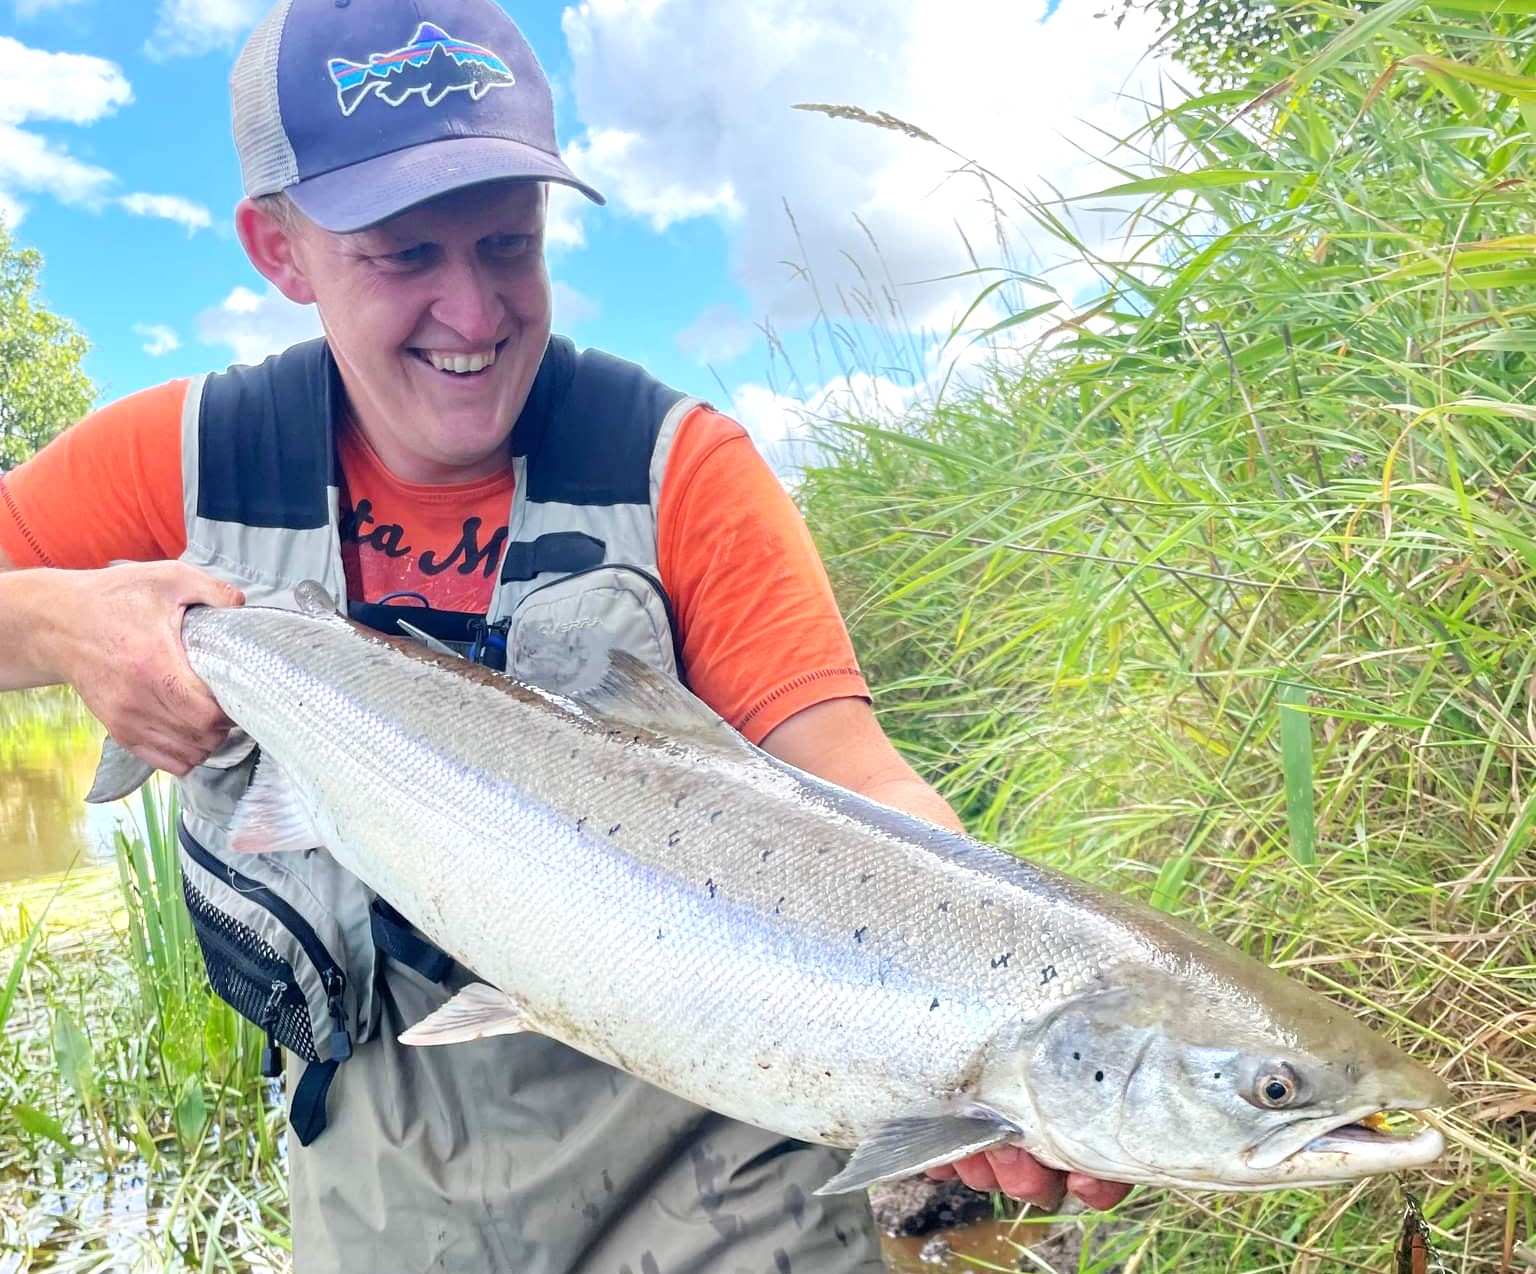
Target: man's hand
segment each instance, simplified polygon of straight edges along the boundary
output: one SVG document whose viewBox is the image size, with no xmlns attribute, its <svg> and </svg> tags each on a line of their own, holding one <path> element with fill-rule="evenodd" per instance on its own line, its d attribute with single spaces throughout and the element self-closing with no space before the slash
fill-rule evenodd
<svg viewBox="0 0 1536 1274">
<path fill-rule="evenodd" d="M 5 589 L 32 583 L 48 604 L 37 616 L 48 632 L 34 659 L 55 680 L 69 683 L 118 744 L 150 764 L 180 777 L 222 744 L 232 724 L 189 666 L 181 640 L 181 621 L 189 605 L 235 606 L 244 603 L 240 591 L 181 562 L 129 563 L 96 571 L 22 571 L 4 577 Z"/>
<path fill-rule="evenodd" d="M 1093 1209 L 1108 1209 L 1120 1202 L 1130 1191 L 1131 1185 L 1101 1180 L 1080 1172 L 1063 1173 L 1045 1166 L 1020 1147 L 1002 1145 L 929 1170 L 926 1175 L 938 1181 L 958 1176 L 964 1184 L 977 1191 L 1001 1191 L 1013 1199 L 1033 1204 L 1047 1210 L 1055 1210 L 1069 1192 Z"/>
</svg>

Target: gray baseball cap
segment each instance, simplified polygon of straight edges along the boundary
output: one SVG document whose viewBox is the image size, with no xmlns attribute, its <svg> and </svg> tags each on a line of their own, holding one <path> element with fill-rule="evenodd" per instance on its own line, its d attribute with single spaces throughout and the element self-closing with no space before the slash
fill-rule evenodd
<svg viewBox="0 0 1536 1274">
<path fill-rule="evenodd" d="M 343 233 L 366 228 L 433 197 L 471 185 L 509 178 L 559 182 L 574 187 L 601 205 L 603 197 L 573 174 L 559 156 L 549 84 L 526 40 L 504 10 L 492 0 L 280 0 L 249 36 L 231 75 L 234 134 L 247 196 L 285 191 L 305 215 L 326 229 Z"/>
</svg>

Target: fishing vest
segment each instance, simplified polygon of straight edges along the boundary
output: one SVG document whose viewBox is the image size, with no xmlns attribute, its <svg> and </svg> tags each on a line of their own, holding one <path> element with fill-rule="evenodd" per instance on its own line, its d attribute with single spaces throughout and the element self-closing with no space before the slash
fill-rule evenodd
<svg viewBox="0 0 1536 1274">
<path fill-rule="evenodd" d="M 698 402 L 666 387 L 634 365 L 553 336 L 510 440 L 515 486 L 493 597 L 476 648 L 493 649 L 509 673 L 556 690 L 579 690 L 616 647 L 671 675 L 680 676 L 675 627 L 657 567 L 657 510 L 662 479 L 678 424 Z M 279 1045 L 308 1063 L 290 1098 L 290 1124 L 303 1145 L 325 1128 L 325 1095 L 337 1068 L 377 1033 L 381 1008 L 376 991 L 382 955 L 400 959 L 436 981 L 447 977 L 453 965 L 324 850 L 255 856 L 230 852 L 225 832 L 256 765 L 255 743 L 237 729 L 222 748 L 178 783 L 183 814 L 179 833 L 186 900 L 215 992 L 267 1034 L 264 1070 L 279 1073 Z M 261 363 L 193 379 L 186 394 L 181 431 L 186 550 L 181 559 L 244 590 L 248 603 L 293 606 L 292 590 L 306 579 L 319 581 L 343 608 L 347 594 L 338 523 L 339 487 L 334 428 L 343 393 L 334 360 L 324 339 L 298 345 Z"/>
</svg>

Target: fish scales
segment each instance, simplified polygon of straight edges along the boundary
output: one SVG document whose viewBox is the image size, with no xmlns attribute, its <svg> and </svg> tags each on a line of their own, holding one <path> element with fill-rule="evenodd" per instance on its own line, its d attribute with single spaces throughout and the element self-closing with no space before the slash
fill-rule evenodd
<svg viewBox="0 0 1536 1274">
<path fill-rule="evenodd" d="M 712 1067 L 692 1070 L 695 1097 L 740 1118 L 782 1121 L 806 1083 L 809 1042 L 823 1068 L 854 1077 L 849 1100 L 805 1115 L 794 1134 L 847 1145 L 871 1119 L 858 1100 L 868 1086 L 874 1107 L 928 1098 L 931 1084 L 957 1086 L 970 1064 L 979 1022 L 1012 1009 L 1006 995 L 978 1000 L 962 944 L 962 905 L 976 882 L 956 872 L 957 905 L 928 932 L 900 932 L 883 918 L 882 904 L 896 884 L 889 869 L 862 884 L 849 866 L 851 821 L 828 805 L 809 809 L 786 828 L 776 794 L 771 820 L 741 809 L 715 818 L 735 763 L 666 744 L 551 706 L 552 698 L 474 679 L 341 628 L 286 643 L 278 633 L 300 621 L 273 612 L 267 630 L 233 642 L 207 613 L 187 623 L 188 656 L 231 714 L 333 818 L 335 843 L 391 843 L 402 849 L 394 865 L 349 864 L 445 949 L 497 985 L 517 988 L 552 1036 L 674 1088 L 675 1046 L 660 1047 L 652 1029 L 660 1021 Z M 859 926 L 833 927 L 811 899 L 863 892 Z M 1017 946 L 1022 938 L 1004 909 L 974 907 L 977 919 Z M 446 710 L 455 732 L 423 749 L 424 724 Z M 920 975 L 911 957 L 930 949 L 943 959 Z M 487 881 L 505 904 L 486 909 Z M 793 781 L 770 769 L 768 781 Z"/>
<path fill-rule="evenodd" d="M 858 1149 L 856 1178 L 893 1175 L 892 1158 L 944 1160 L 933 1140 L 977 1124 L 1022 1141 L 1048 1162 L 1127 1179 L 1259 1188 L 1384 1170 L 1439 1145 L 1333 1132 L 1376 1108 L 1418 1108 L 1444 1098 L 1444 1084 L 1328 1002 L 1196 928 L 1083 882 L 1005 855 L 812 778 L 748 745 L 678 688 L 638 681 L 633 702 L 603 691 L 571 700 L 461 662 L 403 649 L 336 618 L 252 607 L 189 612 L 182 632 L 192 667 L 282 772 L 324 845 L 448 953 L 513 999 L 527 1025 L 700 1104 L 795 1137 Z M 1267 1112 L 1252 1090 L 1276 1077 L 1304 1086 L 1320 1110 Z M 1183 1150 L 1169 1121 L 1172 1107 L 1193 1149 Z"/>
</svg>

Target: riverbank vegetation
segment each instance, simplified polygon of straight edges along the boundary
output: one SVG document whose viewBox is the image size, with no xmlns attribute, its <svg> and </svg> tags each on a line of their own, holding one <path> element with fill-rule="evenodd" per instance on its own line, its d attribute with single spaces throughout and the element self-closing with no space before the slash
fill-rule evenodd
<svg viewBox="0 0 1536 1274">
<path fill-rule="evenodd" d="M 0 938 L 7 952 L 0 1005 L 0 1272 L 217 1270 L 256 1274 L 286 1268 L 286 1189 L 280 1152 L 281 1114 L 274 1089 L 258 1075 L 262 1036 L 210 993 L 182 898 L 170 807 L 153 786 L 140 797 L 137 818 L 114 836 L 115 871 L 96 867 L 8 887 L 0 901 Z"/>
<path fill-rule="evenodd" d="M 1536 585 L 1536 283 L 1532 172 L 1536 46 L 1531 7 L 1459 1 L 1442 5 L 1386 4 L 1263 59 L 1252 85 L 1208 93 L 1152 116 L 1096 196 L 1065 202 L 1022 197 L 999 172 L 986 175 L 1016 240 L 1090 266 L 1008 277 L 1027 293 L 1032 337 L 910 420 L 853 422 L 824 432 L 833 460 L 807 473 L 802 492 L 890 730 L 981 836 L 1138 895 L 1205 925 L 1336 998 L 1455 1080 L 1458 1105 L 1439 1122 L 1453 1147 L 1442 1167 L 1415 1180 L 1445 1270 L 1525 1270 L 1536 1233 Z M 1402 1212 L 1401 1186 L 1387 1181 L 1338 1192 L 1152 1202 L 1121 1261 L 1142 1271 L 1388 1270 Z M 1117 233 L 1095 244 L 1075 227 L 1130 204 Z"/>
</svg>

